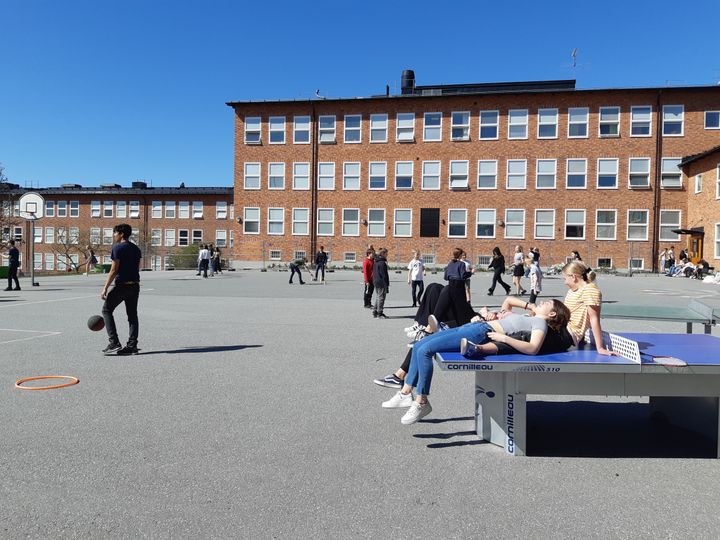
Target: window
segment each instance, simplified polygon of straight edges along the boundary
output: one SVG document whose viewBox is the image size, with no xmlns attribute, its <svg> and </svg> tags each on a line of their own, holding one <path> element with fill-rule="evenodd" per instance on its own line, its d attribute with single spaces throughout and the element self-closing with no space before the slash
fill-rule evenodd
<svg viewBox="0 0 720 540">
<path fill-rule="evenodd" d="M 330 208 L 319 208 L 317 211 L 317 234 L 320 236 L 334 236 L 334 209 Z"/>
<path fill-rule="evenodd" d="M 105 245 L 111 245 L 112 243 L 112 233 L 113 229 L 111 228 L 103 228 L 103 234 L 102 243 Z"/>
<path fill-rule="evenodd" d="M 175 219 L 176 215 L 176 205 L 175 201 L 166 201 L 165 204 L 165 218 Z"/>
<path fill-rule="evenodd" d="M 195 245 L 199 244 L 203 242 L 203 231 L 198 229 L 194 229 L 193 231 L 192 229 L 192 244 Z M 259 208 L 258 210 L 258 230 L 259 228 Z"/>
<path fill-rule="evenodd" d="M 652 115 L 652 107 L 648 106 L 641 106 L 637 107 L 631 107 L 631 130 L 630 135 L 633 136 L 648 137 L 651 135 Z"/>
<path fill-rule="evenodd" d="M 412 209 L 395 209 L 394 214 L 394 237 L 412 237 Z"/>
<path fill-rule="evenodd" d="M 448 238 L 463 238 L 467 237 L 467 209 L 448 209 Z"/>
<path fill-rule="evenodd" d="M 268 189 L 273 190 L 280 190 L 284 189 L 285 185 L 285 163 L 268 163 Z"/>
<path fill-rule="evenodd" d="M 67 201 L 57 201 L 57 217 L 67 217 Z"/>
<path fill-rule="evenodd" d="M 203 217 L 203 202 L 201 201 L 193 201 L 192 204 L 192 215 L 193 219 L 202 219 Z"/>
<path fill-rule="evenodd" d="M 292 208 L 292 235 L 309 235 L 309 208 Z"/>
<path fill-rule="evenodd" d="M 424 113 L 424 117 L 423 140 L 427 142 L 442 141 L 442 113 L 438 112 L 431 112 L 429 113 Z"/>
<path fill-rule="evenodd" d="M 469 140 L 470 120 L 470 113 L 466 111 L 461 111 L 457 112 L 452 112 L 451 117 L 451 137 L 453 141 L 465 141 Z"/>
<path fill-rule="evenodd" d="M 520 239 L 524 239 L 524 232 L 525 210 L 521 209 L 505 209 L 505 238 Z"/>
<path fill-rule="evenodd" d="M 597 261 L 597 266 L 598 268 L 611 269 L 612 267 L 612 259 L 610 258 L 598 258 Z"/>
<path fill-rule="evenodd" d="M 496 209 L 476 209 L 476 238 L 495 238 Z"/>
<path fill-rule="evenodd" d="M 714 258 L 716 259 L 720 258 L 720 224 L 715 224 L 715 241 Z"/>
<path fill-rule="evenodd" d="M 720 164 L 719 164 L 716 170 L 716 199 L 720 199 Z"/>
<path fill-rule="evenodd" d="M 680 241 L 680 235 L 671 231 L 681 228 L 681 210 L 660 210 L 659 227 L 659 237 L 660 241 Z"/>
<path fill-rule="evenodd" d="M 79 227 L 70 227 L 69 230 L 69 243 L 73 245 L 75 245 L 79 244 L 79 242 L 80 232 Z"/>
<path fill-rule="evenodd" d="M 632 270 L 643 270 L 644 268 L 644 259 L 640 258 L 633 258 L 629 259 L 629 269 Z"/>
<path fill-rule="evenodd" d="M 294 252 L 293 259 L 301 259 L 306 257 L 307 256 L 306 251 L 302 250 L 295 250 Z"/>
<path fill-rule="evenodd" d="M 282 260 L 282 254 L 281 250 L 269 250 L 269 260 L 274 261 L 278 261 Z"/>
<path fill-rule="evenodd" d="M 113 216 L 113 212 L 114 208 L 113 201 L 104 201 L 103 204 L 103 218 L 112 218 Z M 59 210 L 59 206 L 58 208 L 58 217 L 60 213 Z"/>
<path fill-rule="evenodd" d="M 620 132 L 620 108 L 615 106 L 611 107 L 600 107 L 599 112 L 599 137 L 618 137 Z"/>
<path fill-rule="evenodd" d="M 179 229 L 178 232 L 178 246 L 188 246 L 190 243 L 189 234 L 189 230 L 185 229 Z"/>
<path fill-rule="evenodd" d="M 267 230 L 269 235 L 284 235 L 284 208 L 268 208 L 268 228 Z"/>
<path fill-rule="evenodd" d="M 79 217 L 79 201 L 70 201 L 70 217 Z"/>
<path fill-rule="evenodd" d="M 681 188 L 682 186 L 681 172 L 679 168 L 681 158 L 662 158 L 661 165 L 662 163 L 661 172 L 661 188 Z"/>
<path fill-rule="evenodd" d="M 617 220 L 616 214 L 618 213 L 613 209 L 598 209 L 596 212 L 596 229 L 595 236 L 596 240 L 616 240 Z"/>
<path fill-rule="evenodd" d="M 345 162 L 343 165 L 343 190 L 360 190 L 360 162 Z"/>
<path fill-rule="evenodd" d="M 705 111 L 705 120 L 704 125 L 705 129 L 720 129 L 720 111 Z"/>
<path fill-rule="evenodd" d="M 536 163 L 536 189 L 556 189 L 556 175 L 557 163 L 555 159 L 539 159 Z"/>
<path fill-rule="evenodd" d="M 34 258 L 33 265 L 34 270 L 42 270 L 42 253 L 34 253 L 33 258 Z"/>
<path fill-rule="evenodd" d="M 422 190 L 440 190 L 440 161 L 423 161 L 422 166 Z"/>
<path fill-rule="evenodd" d="M 413 179 L 413 161 L 407 161 L 405 162 L 396 162 L 395 171 L 395 190 L 412 189 Z"/>
<path fill-rule="evenodd" d="M 508 112 L 508 139 L 528 139 L 528 109 L 510 109 Z"/>
<path fill-rule="evenodd" d="M 22 242 L 23 238 L 23 227 L 21 226 L 14 226 L 13 229 L 13 237 L 16 241 L 21 242 Z M 76 230 L 77 230 L 77 228 L 73 228 Z"/>
<path fill-rule="evenodd" d="M 383 143 L 387 142 L 388 114 L 372 114 L 370 117 L 370 143 Z"/>
<path fill-rule="evenodd" d="M 310 116 L 295 116 L 293 120 L 293 143 L 298 144 L 309 144 L 310 140 Z"/>
<path fill-rule="evenodd" d="M 479 118 L 480 125 L 479 132 L 479 140 L 497 140 L 499 132 L 499 112 L 495 110 L 493 111 L 480 111 Z"/>
<path fill-rule="evenodd" d="M 538 132 L 537 137 L 540 139 L 548 139 L 557 138 L 558 132 L 558 109 L 538 109 Z"/>
<path fill-rule="evenodd" d="M 129 206 L 130 210 L 130 214 L 129 217 L 132 218 L 139 218 L 140 216 L 140 202 L 138 201 L 130 201 Z"/>
<path fill-rule="evenodd" d="M 234 204 L 230 204 L 229 207 L 229 219 L 233 220 L 234 222 L 235 217 L 234 208 Z"/>
<path fill-rule="evenodd" d="M 662 128 L 663 136 L 683 136 L 684 132 L 684 105 L 664 105 L 662 111 L 662 120 L 663 118 Z"/>
<path fill-rule="evenodd" d="M 151 229 L 151 246 L 161 246 L 162 244 L 162 230 L 160 229 Z"/>
<path fill-rule="evenodd" d="M 618 159 L 598 159 L 597 184 L 598 189 L 616 189 L 618 186 Z"/>
<path fill-rule="evenodd" d="M 701 193 L 702 189 L 702 174 L 698 174 L 695 176 L 694 191 L 696 193 Z"/>
<path fill-rule="evenodd" d="M 269 119 L 269 140 L 270 144 L 285 144 L 285 116 L 270 116 Z"/>
<path fill-rule="evenodd" d="M 261 188 L 260 181 L 260 174 L 261 172 L 260 167 L 260 163 L 253 162 L 253 163 L 246 162 L 244 165 L 244 190 L 258 190 Z"/>
<path fill-rule="evenodd" d="M 585 221 L 586 211 L 583 209 L 565 209 L 565 239 L 574 239 L 581 240 L 585 239 Z"/>
<path fill-rule="evenodd" d="M 567 189 L 586 189 L 587 179 L 587 159 L 567 159 L 567 170 L 566 185 Z"/>
<path fill-rule="evenodd" d="M 440 213 L 440 208 L 420 208 L 420 237 L 433 237 L 435 238 L 439 237 Z"/>
<path fill-rule="evenodd" d="M 55 217 L 55 201 L 45 201 L 45 217 Z M 92 201 L 91 204 L 91 208 L 95 209 L 92 205 L 97 204 L 97 215 L 93 215 L 92 217 L 100 217 L 100 205 L 99 201 Z M 6 212 L 6 216 L 10 214 Z"/>
<path fill-rule="evenodd" d="M 629 188 L 633 189 L 642 188 L 650 188 L 650 158 L 630 158 L 629 163 Z"/>
<path fill-rule="evenodd" d="M 216 204 L 216 219 L 227 219 L 227 215 L 228 203 L 225 201 L 217 201 Z"/>
<path fill-rule="evenodd" d="M 382 190 L 386 189 L 386 184 L 387 166 L 385 162 L 369 162 L 369 189 L 374 190 Z"/>
<path fill-rule="evenodd" d="M 585 107 L 578 108 L 568 108 L 568 138 L 588 138 L 588 125 L 589 109 Z"/>
<path fill-rule="evenodd" d="M 101 243 L 101 229 L 98 227 L 94 227 L 90 229 L 90 243 L 96 245 L 97 245 Z"/>
<path fill-rule="evenodd" d="M 54 268 L 54 258 L 55 260 L 54 254 L 50 253 L 46 253 L 45 256 L 45 270 L 53 270 Z"/>
<path fill-rule="evenodd" d="M 318 164 L 318 190 L 335 190 L 335 162 L 322 162 Z"/>
<path fill-rule="evenodd" d="M 356 263 L 357 261 L 357 254 L 354 252 L 344 252 L 344 260 L 343 258 L 344 263 Z"/>
<path fill-rule="evenodd" d="M 47 244 L 51 244 L 55 243 L 55 232 L 54 227 L 45 227 L 45 243 Z"/>
<path fill-rule="evenodd" d="M 450 189 L 468 189 L 469 185 L 468 186 L 469 175 L 468 171 L 469 165 L 469 161 L 450 161 Z"/>
<path fill-rule="evenodd" d="M 189 219 L 189 202 L 187 201 L 180 201 L 179 204 L 179 218 L 182 219 Z"/>
<path fill-rule="evenodd" d="M 342 236 L 359 236 L 360 232 L 360 210 L 356 208 L 351 209 L 345 208 L 342 211 Z"/>
<path fill-rule="evenodd" d="M 536 239 L 554 239 L 555 219 L 555 209 L 535 209 L 535 231 L 534 235 Z"/>
<path fill-rule="evenodd" d="M 245 144 L 261 144 L 261 117 L 245 117 Z"/>
<path fill-rule="evenodd" d="M 310 165 L 306 162 L 297 162 L 293 164 L 293 183 L 292 190 L 310 190 Z"/>
<path fill-rule="evenodd" d="M 259 208 L 252 208 L 246 207 L 244 209 L 243 226 L 243 230 L 244 234 L 259 234 L 260 210 Z M 193 243 L 195 243 L 195 231 L 193 231 Z"/>
<path fill-rule="evenodd" d="M 379 237 L 385 237 L 385 209 L 371 209 L 368 210 L 368 236 Z"/>
<path fill-rule="evenodd" d="M 43 239 L 43 228 L 41 227 L 35 227 L 34 230 L 34 240 L 33 238 L 34 243 L 42 243 Z"/>
<path fill-rule="evenodd" d="M 116 204 L 116 217 L 119 218 L 126 218 L 127 216 L 127 205 L 126 201 L 117 201 Z M 72 212 L 72 206 L 71 208 L 71 214 Z"/>
<path fill-rule="evenodd" d="M 167 247 L 174 247 L 176 242 L 176 233 L 175 229 L 165 229 L 164 241 L 164 245 Z"/>
<path fill-rule="evenodd" d="M 477 189 L 497 189 L 497 160 L 478 160 L 478 174 Z"/>
<path fill-rule="evenodd" d="M 362 133 L 361 129 L 362 119 L 361 115 L 346 115 L 344 118 L 344 143 L 361 143 L 362 139 L 361 134 Z"/>
<path fill-rule="evenodd" d="M 507 189 L 526 189 L 526 160 L 508 160 L 507 165 L 507 180 L 506 185 Z"/>
<path fill-rule="evenodd" d="M 414 133 L 415 113 L 398 113 L 396 117 L 396 142 L 414 142 Z"/>
<path fill-rule="evenodd" d="M 648 239 L 648 224 L 649 210 L 628 210 L 627 240 L 639 240 L 643 241 Z"/>
<path fill-rule="evenodd" d="M 162 218 L 162 202 L 160 201 L 152 201 L 151 204 L 151 217 L 154 218 L 158 218 L 156 219 Z"/>
<path fill-rule="evenodd" d="M 335 115 L 320 115 L 318 121 L 319 142 L 323 144 L 336 143 L 336 119 Z"/>
</svg>

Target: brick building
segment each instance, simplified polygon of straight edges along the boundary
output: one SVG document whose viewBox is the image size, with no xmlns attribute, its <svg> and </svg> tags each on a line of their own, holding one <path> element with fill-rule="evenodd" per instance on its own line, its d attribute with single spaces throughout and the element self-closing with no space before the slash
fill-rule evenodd
<svg viewBox="0 0 720 540">
<path fill-rule="evenodd" d="M 100 263 L 108 263 L 114 225 L 125 221 L 133 227 L 133 239 L 143 250 L 143 267 L 155 270 L 165 269 L 170 261 L 170 257 L 182 248 L 193 244 L 214 242 L 223 252 L 223 259 L 229 260 L 232 246 L 234 213 L 232 188 L 216 187 L 186 188 L 150 187 L 144 182 L 133 182 L 129 189 L 116 184 L 104 184 L 99 187 L 82 187 L 76 184 L 65 184 L 60 187 L 29 190 L 5 183 L 0 191 L 3 202 L 3 240 L 14 238 L 20 241 L 22 261 L 30 260 L 31 224 L 18 216 L 20 195 L 28 191 L 39 193 L 45 200 L 44 217 L 35 222 L 34 254 L 36 271 L 62 271 L 68 268 L 71 259 L 76 263 L 84 263 L 84 246 L 93 245 Z"/>
<path fill-rule="evenodd" d="M 336 264 L 361 262 L 368 244 L 388 247 L 390 262 L 406 262 L 412 249 L 419 249 L 427 262 L 446 263 L 454 246 L 463 246 L 474 260 L 485 261 L 496 244 L 507 256 L 515 244 L 540 247 L 544 265 L 562 261 L 575 248 L 595 267 L 654 269 L 659 248 L 669 245 L 682 246 L 691 238 L 673 231 L 695 229 L 704 217 L 706 241 L 715 246 L 720 231 L 706 225 L 720 221 L 714 185 L 718 183 L 720 86 L 582 90 L 572 81 L 424 86 L 415 86 L 413 72 L 403 72 L 402 94 L 359 98 L 227 103 L 235 112 L 235 204 L 237 211 L 235 258 L 244 261 L 272 260 L 284 262 L 300 254 L 312 255 L 322 243 Z M 717 246 L 710 253 L 695 241 L 695 257 L 720 258 Z M 697 196 L 692 181 L 701 168 L 706 190 Z M 707 204 L 701 212 L 693 209 L 702 196 Z M 687 159 L 715 148 L 714 152 L 692 161 Z"/>
</svg>

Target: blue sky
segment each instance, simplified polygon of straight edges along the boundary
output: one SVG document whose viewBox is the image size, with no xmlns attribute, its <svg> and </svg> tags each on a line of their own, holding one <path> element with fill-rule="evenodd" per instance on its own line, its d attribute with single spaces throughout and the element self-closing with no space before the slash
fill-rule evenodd
<svg viewBox="0 0 720 540">
<path fill-rule="evenodd" d="M 720 1 L 702 0 L 685 3 L 638 0 L 517 2 L 396 0 L 252 2 L 221 0 L 0 0 L 0 160 L 10 181 L 22 185 L 46 187 L 74 181 L 88 187 L 112 181 L 126 186 L 138 178 L 159 186 L 231 186 L 233 177 L 233 113 L 225 101 L 311 98 L 317 89 L 329 97 L 363 96 L 384 93 L 386 83 L 397 92 L 402 69 L 414 69 L 418 85 L 576 78 L 578 88 L 684 85 L 710 85 L 720 82 L 720 42 L 717 38 Z M 577 66 L 573 71 L 571 53 L 577 47 Z"/>
</svg>

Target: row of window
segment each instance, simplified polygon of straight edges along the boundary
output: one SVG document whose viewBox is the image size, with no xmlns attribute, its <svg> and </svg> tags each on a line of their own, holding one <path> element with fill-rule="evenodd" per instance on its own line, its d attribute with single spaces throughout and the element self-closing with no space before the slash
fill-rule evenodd
<svg viewBox="0 0 720 540">
<path fill-rule="evenodd" d="M 500 136 L 500 120 L 503 115 L 507 117 L 507 140 L 523 140 L 529 138 L 529 123 L 530 113 L 528 109 L 509 109 L 506 113 L 496 110 L 482 110 L 474 117 L 470 111 L 454 111 L 450 113 L 450 141 L 487 140 L 498 140 Z M 651 105 L 631 106 L 629 113 L 629 136 L 634 137 L 652 137 L 653 109 Z M 598 113 L 597 136 L 602 137 L 620 137 L 622 116 L 620 106 L 599 107 Z M 589 138 L 590 107 L 572 107 L 567 109 L 567 138 Z M 539 108 L 536 114 L 537 126 L 536 135 L 537 139 L 555 139 L 559 137 L 559 122 L 560 112 L 558 108 Z M 662 135 L 670 137 L 684 135 L 684 105 L 663 105 L 662 110 Z M 399 143 L 416 142 L 416 114 L 407 112 L 395 114 L 395 141 Z M 425 112 L 422 118 L 422 142 L 439 142 L 443 140 L 443 112 Z M 387 143 L 389 139 L 389 114 L 369 114 L 367 135 L 370 143 Z M 362 143 L 363 131 L 363 117 L 360 113 L 343 116 L 343 142 L 347 144 Z M 323 144 L 333 144 L 337 142 L 338 123 L 335 115 L 320 115 L 317 120 L 318 143 Z M 312 121 L 310 115 L 292 117 L 292 144 L 307 144 L 311 143 Z M 286 116 L 270 116 L 267 121 L 269 144 L 286 144 Z M 244 144 L 262 144 L 262 116 L 247 116 L 245 120 Z M 720 129 L 720 111 L 705 111 L 704 129 Z M 473 119 L 478 123 L 473 128 Z"/>
<path fill-rule="evenodd" d="M 180 201 L 176 203 L 175 201 L 151 201 L 151 218 L 173 218 L 188 219 L 192 215 L 192 219 L 199 219 L 203 217 L 203 201 L 193 201 L 191 207 L 189 201 Z M 216 219 L 228 219 L 226 218 L 234 219 L 234 205 L 228 203 L 224 201 L 217 201 L 215 206 L 216 210 L 215 215 Z"/>
<path fill-rule="evenodd" d="M 497 227 L 504 228 L 503 239 L 526 239 L 526 209 L 504 209 L 503 218 L 499 219 L 497 209 L 476 209 L 474 238 L 491 239 L 498 237 Z M 361 235 L 361 226 L 366 227 L 366 236 L 371 237 L 385 237 L 388 226 L 385 208 L 371 208 L 367 210 L 367 218 L 363 218 L 359 208 L 343 208 L 339 210 L 341 217 L 339 236 L 357 237 Z M 646 241 L 649 237 L 650 210 L 645 209 L 632 209 L 627 211 L 625 238 L 632 241 Z M 583 209 L 565 209 L 563 231 L 558 237 L 569 240 L 587 240 L 586 231 L 587 211 Z M 598 209 L 595 213 L 594 240 L 618 240 L 618 211 L 614 209 Z M 531 237 L 538 240 L 552 240 L 556 238 L 556 209 L 534 209 L 534 222 Z M 468 238 L 468 208 L 448 209 L 447 218 L 447 238 Z M 664 241 L 677 241 L 680 237 L 671 230 L 680 228 L 681 221 L 681 210 L 661 210 L 659 226 L 660 239 Z M 413 237 L 413 209 L 399 208 L 393 210 L 392 237 Z M 291 225 L 290 229 L 291 235 L 310 235 L 310 208 L 291 208 L 290 213 Z M 321 236 L 335 236 L 335 208 L 317 208 L 316 235 Z M 439 209 L 421 209 L 420 237 L 439 236 Z M 286 208 L 268 208 L 266 230 L 268 235 L 284 235 Z M 261 210 L 257 207 L 245 207 L 243 213 L 243 232 L 247 235 L 261 234 Z M 437 210 L 437 212 L 423 212 L 428 210 Z"/>
<path fill-rule="evenodd" d="M 199 230 L 177 229 L 151 229 L 151 246 L 158 246 L 172 247 L 177 246 L 188 246 L 191 244 L 199 244 L 203 242 L 203 231 Z M 231 229 L 228 236 L 228 230 L 216 230 L 214 244 L 218 247 L 233 247 L 234 242 L 233 239 L 234 235 Z"/>
<path fill-rule="evenodd" d="M 189 219 L 192 211 L 192 218 L 197 219 L 202 218 L 204 205 L 202 201 L 164 201 L 152 201 L 151 218 L 163 218 L 163 205 L 165 218 L 182 218 Z M 95 201 L 90 203 L 91 218 L 140 218 L 140 211 L 141 205 L 140 201 Z M 45 200 L 44 217 L 80 217 L 80 202 L 76 200 L 72 201 L 57 201 Z M 225 219 L 234 217 L 234 206 L 225 201 L 216 201 L 215 206 L 215 219 Z M 17 200 L 14 204 L 14 215 L 19 215 L 19 203 Z M 8 209 L 9 201 L 4 201 L 5 210 L 4 215 L 9 215 Z"/>
<path fill-rule="evenodd" d="M 596 160 L 595 185 L 598 189 L 615 189 L 619 188 L 620 162 L 619 158 L 601 158 Z M 651 170 L 651 157 L 633 157 L 628 159 L 627 172 L 627 186 L 632 189 L 650 188 Z M 588 158 L 570 158 L 565 160 L 564 180 L 566 189 L 588 189 Z M 505 188 L 511 190 L 528 188 L 528 159 L 509 159 L 504 162 Z M 536 159 L 535 164 L 535 188 L 540 189 L 558 189 L 558 159 Z M 447 184 L 450 189 L 470 189 L 470 160 L 451 160 L 447 165 Z M 442 161 L 422 161 L 420 165 L 420 190 L 440 190 L 443 180 Z M 498 189 L 499 160 L 477 160 L 476 189 Z M 682 188 L 681 157 L 666 157 L 661 159 L 661 187 L 666 188 Z M 366 184 L 369 190 L 388 190 L 388 163 L 383 161 L 367 163 Z M 415 184 L 415 163 L 411 161 L 396 161 L 394 165 L 394 190 L 412 190 Z M 342 180 L 342 190 L 361 190 L 362 167 L 360 162 L 343 162 L 341 170 Z M 286 190 L 286 164 L 281 162 L 269 162 L 266 168 L 266 185 L 269 190 Z M 317 168 L 317 190 L 336 190 L 336 162 L 319 162 Z M 293 162 L 291 173 L 291 190 L 310 190 L 310 164 L 306 162 Z M 244 190 L 257 190 L 262 189 L 261 162 L 244 162 Z"/>
<path fill-rule="evenodd" d="M 204 240 L 202 229 L 177 229 L 177 243 L 175 229 L 165 229 L 164 236 L 161 229 L 151 229 L 151 245 L 156 246 L 166 245 L 166 247 L 179 246 L 202 243 Z M 48 244 L 65 244 L 76 245 L 80 244 L 80 227 L 36 227 L 34 241 L 37 244 L 43 243 Z M 112 228 L 98 228 L 94 227 L 89 229 L 89 242 L 94 245 L 112 245 Z M 215 230 L 215 244 L 220 247 L 233 247 L 233 230 L 229 230 L 229 236 L 227 230 Z M 17 241 L 22 239 L 22 227 L 14 227 L 13 238 Z M 130 239 L 137 244 L 138 238 L 134 234 Z M 8 234 L 11 232 L 8 227 Z"/>
</svg>

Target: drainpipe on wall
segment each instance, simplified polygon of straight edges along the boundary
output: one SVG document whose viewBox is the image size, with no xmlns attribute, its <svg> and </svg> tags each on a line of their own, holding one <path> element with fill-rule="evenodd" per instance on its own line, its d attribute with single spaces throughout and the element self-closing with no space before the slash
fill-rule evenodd
<svg viewBox="0 0 720 540">
<path fill-rule="evenodd" d="M 661 177 L 662 155 L 662 109 L 661 104 L 662 90 L 658 90 L 656 102 L 656 137 L 655 160 L 655 178 L 653 211 L 652 246 L 652 250 L 651 254 L 652 258 L 652 271 L 657 273 L 658 269 L 659 239 L 659 221 L 661 201 Z"/>
<path fill-rule="evenodd" d="M 312 107 L 311 120 L 312 130 L 310 183 L 311 181 L 311 209 L 309 218 L 310 236 L 311 243 L 310 250 L 308 254 L 308 258 L 311 262 L 316 251 L 317 239 L 317 204 L 318 206 L 317 180 L 318 136 L 319 132 L 316 119 L 316 113 L 314 105 Z"/>
</svg>

